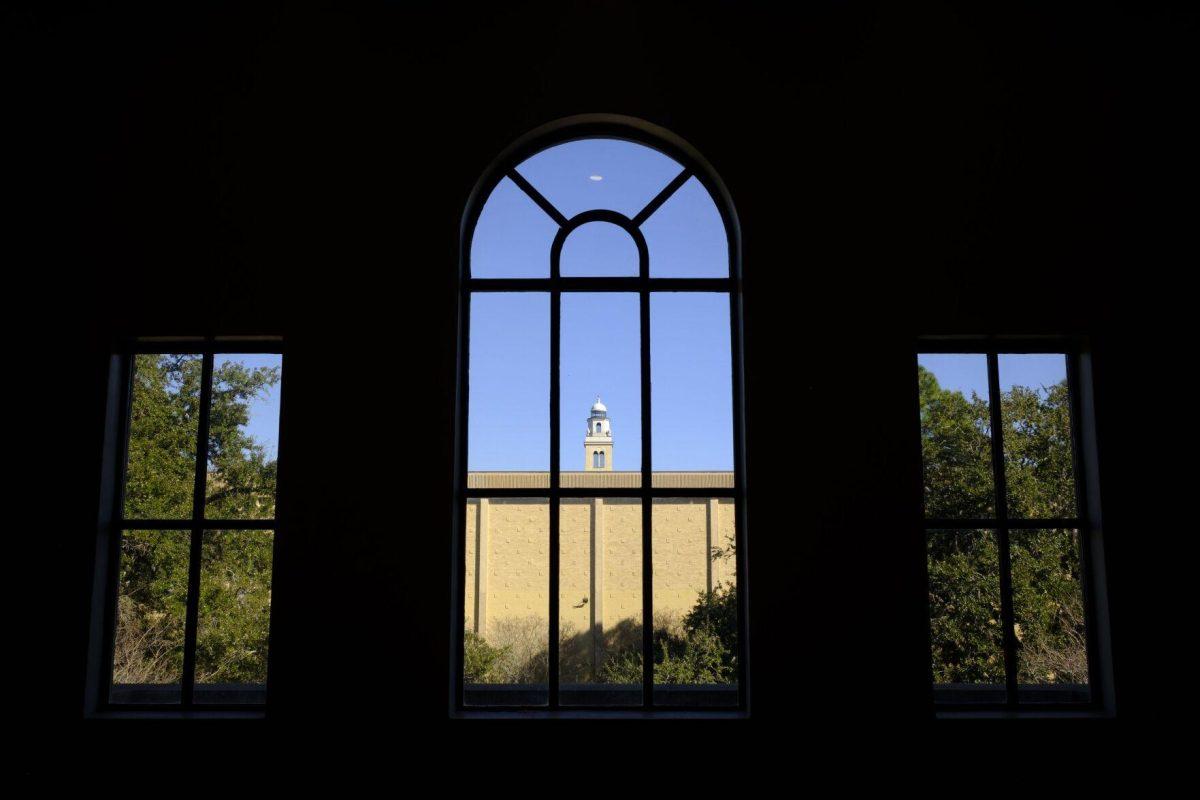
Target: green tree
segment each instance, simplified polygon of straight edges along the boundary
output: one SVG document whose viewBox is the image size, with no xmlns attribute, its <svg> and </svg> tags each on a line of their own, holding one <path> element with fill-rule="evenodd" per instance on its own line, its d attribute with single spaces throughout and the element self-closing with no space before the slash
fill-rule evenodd
<svg viewBox="0 0 1200 800">
<path fill-rule="evenodd" d="M 927 539 L 934 682 L 1002 683 L 1004 679 L 1000 609 L 998 544 L 993 531 L 932 531 Z M 1087 673 L 1078 535 L 1070 530 L 1014 531 L 1010 536 L 1015 632 L 1018 642 L 1019 681 L 1023 683 L 1086 683 Z M 1068 391 L 1065 381 L 1048 387 L 1014 387 L 1000 396 L 1009 512 L 1012 517 L 1041 518 L 1076 516 Z M 919 388 L 927 516 L 952 518 L 985 517 L 994 515 L 988 404 L 984 399 L 941 388 L 932 372 L 919 367 Z"/>
<path fill-rule="evenodd" d="M 200 409 L 202 359 L 194 355 L 137 355 L 135 365 L 126 473 L 125 514 L 130 519 L 179 519 L 191 517 Z M 196 668 L 198 682 L 265 682 L 269 618 L 272 538 L 269 531 L 222 531 L 203 534 Z M 181 680 L 190 537 L 186 531 L 125 531 L 122 540 L 114 681 L 118 683 L 174 683 Z M 229 360 L 214 370 L 206 467 L 206 515 L 211 518 L 250 519 L 274 516 L 276 464 L 245 431 L 252 401 L 279 382 L 278 368 L 250 368 Z"/>
<path fill-rule="evenodd" d="M 994 513 L 994 496 L 991 469 L 991 446 L 990 423 L 987 399 L 973 394 L 969 400 L 960 392 L 942 389 L 933 373 L 920 366 L 918 370 L 926 515 L 930 517 L 988 517 Z"/>
<path fill-rule="evenodd" d="M 696 604 L 684 617 L 678 630 L 656 624 L 653 637 L 654 677 L 656 684 L 728 684 L 737 682 L 737 589 L 733 583 L 725 583 L 700 594 Z M 613 684 L 638 684 L 642 678 L 642 656 L 640 648 L 634 647 L 610 656 L 601 672 L 601 682 Z"/>
</svg>

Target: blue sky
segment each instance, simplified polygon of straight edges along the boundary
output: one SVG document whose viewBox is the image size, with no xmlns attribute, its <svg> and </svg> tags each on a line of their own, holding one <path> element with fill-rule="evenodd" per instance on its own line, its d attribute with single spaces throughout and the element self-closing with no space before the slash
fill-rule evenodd
<svg viewBox="0 0 1200 800">
<path fill-rule="evenodd" d="M 268 460 L 276 459 L 278 450 L 279 414 L 282 380 L 266 390 L 250 404 L 250 421 L 243 429 L 259 443 L 264 446 Z M 239 362 L 251 369 L 262 367 L 281 367 L 282 357 L 278 354 L 215 354 L 214 359 L 214 369 L 219 369 L 222 364 L 229 362 Z"/>
<path fill-rule="evenodd" d="M 545 470 L 549 468 L 549 295 L 531 293 L 477 293 L 472 297 L 468 461 L 470 470 Z M 655 470 L 732 470 L 732 424 L 728 295 L 657 292 L 650 301 Z M 565 293 L 562 298 L 560 379 L 560 462 L 563 470 L 582 470 L 585 420 L 597 395 L 608 407 L 614 439 L 613 469 L 641 469 L 641 417 L 638 295 L 618 293 Z M 516 169 L 568 219 L 587 210 L 608 209 L 633 217 L 681 172 L 682 167 L 664 154 L 642 145 L 611 139 L 588 139 L 561 144 L 530 157 Z M 704 186 L 692 177 L 642 225 L 654 277 L 727 277 L 728 245 L 721 216 Z M 506 177 L 484 204 L 471 245 L 472 274 L 477 277 L 547 277 L 556 223 Z M 612 223 L 596 222 L 577 227 L 563 245 L 561 269 L 566 276 L 635 276 L 638 270 L 636 245 L 626 231 Z"/>
<path fill-rule="evenodd" d="M 973 391 L 986 400 L 988 395 L 986 357 L 981 354 L 920 354 L 918 362 L 936 375 L 942 388 L 961 391 L 968 399 Z M 1066 379 L 1066 367 L 1065 356 L 1061 354 L 1001 354 L 998 359 L 999 377 L 1002 391 L 1008 392 L 1015 385 L 1039 388 L 1055 384 Z"/>
<path fill-rule="evenodd" d="M 614 210 L 632 218 L 683 169 L 678 163 L 658 151 L 634 143 L 609 139 L 586 139 L 559 145 L 532 156 L 516 169 L 567 218 L 592 209 Z M 720 213 L 704 186 L 695 177 L 689 179 L 641 227 L 650 255 L 651 274 L 655 277 L 723 277 L 728 275 L 728 245 Z M 558 225 L 508 178 L 502 179 L 483 207 L 471 245 L 471 267 L 474 277 L 549 277 L 549 253 Z M 563 245 L 562 274 L 573 276 L 637 275 L 637 253 L 632 239 L 624 230 L 610 223 L 592 222 L 574 230 Z"/>
<path fill-rule="evenodd" d="M 470 470 L 545 470 L 549 468 L 549 295 L 542 293 L 476 293 L 472 298 L 468 464 Z M 715 293 L 654 293 L 651 299 L 652 410 L 654 415 L 655 470 L 732 470 L 732 416 L 728 296 Z M 566 293 L 562 300 L 560 464 L 563 470 L 582 470 L 585 422 L 597 394 L 608 408 L 614 439 L 613 469 L 641 469 L 640 352 L 637 295 L 630 293 Z"/>
</svg>

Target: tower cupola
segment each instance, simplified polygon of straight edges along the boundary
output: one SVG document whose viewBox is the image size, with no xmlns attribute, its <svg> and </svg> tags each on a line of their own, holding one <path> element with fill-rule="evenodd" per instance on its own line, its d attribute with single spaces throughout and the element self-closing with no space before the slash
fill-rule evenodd
<svg viewBox="0 0 1200 800">
<path fill-rule="evenodd" d="M 584 443 L 585 453 L 585 471 L 612 471 L 612 435 L 607 408 L 597 396 L 588 416 Z"/>
</svg>

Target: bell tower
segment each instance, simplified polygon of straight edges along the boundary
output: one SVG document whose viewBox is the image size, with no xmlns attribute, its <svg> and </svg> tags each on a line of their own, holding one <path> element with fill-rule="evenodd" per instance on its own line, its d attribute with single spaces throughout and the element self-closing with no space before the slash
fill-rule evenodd
<svg viewBox="0 0 1200 800">
<path fill-rule="evenodd" d="M 584 471 L 612 471 L 612 436 L 606 407 L 598 395 L 591 409 L 587 422 L 587 429 L 584 442 L 585 456 Z"/>
</svg>

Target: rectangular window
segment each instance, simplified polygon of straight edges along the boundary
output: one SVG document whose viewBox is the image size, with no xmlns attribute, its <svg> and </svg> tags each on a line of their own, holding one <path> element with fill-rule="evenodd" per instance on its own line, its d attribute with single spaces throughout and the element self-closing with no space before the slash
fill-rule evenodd
<svg viewBox="0 0 1200 800">
<path fill-rule="evenodd" d="M 713 283 L 672 282 L 669 291 L 652 291 L 644 278 L 606 278 L 607 285 L 554 277 L 515 293 L 504 280 L 468 285 L 470 335 L 465 366 L 468 395 L 461 521 L 463 631 L 457 707 L 473 709 L 640 708 L 743 708 L 742 626 L 738 592 L 739 485 L 735 471 L 730 292 L 715 292 Z"/>
<path fill-rule="evenodd" d="M 1089 627 L 1095 615 L 1088 567 L 1093 546 L 1099 546 L 1085 514 L 1085 489 L 1079 469 L 1081 453 L 1078 392 L 1078 354 L 1071 352 L 1003 352 L 984 345 L 973 352 L 921 352 L 917 360 L 934 702 L 945 708 L 1085 707 L 1099 703 L 1094 679 L 1099 667 Z"/>
<path fill-rule="evenodd" d="M 121 359 L 116 442 L 117 480 L 106 532 L 108 601 L 103 638 L 106 653 L 99 668 L 104 675 L 98 707 L 243 708 L 265 704 L 268 660 L 283 357 L 277 344 L 210 341 L 183 342 L 129 354 Z"/>
</svg>

